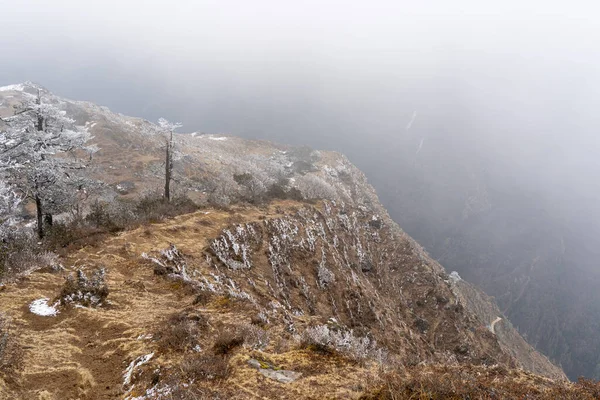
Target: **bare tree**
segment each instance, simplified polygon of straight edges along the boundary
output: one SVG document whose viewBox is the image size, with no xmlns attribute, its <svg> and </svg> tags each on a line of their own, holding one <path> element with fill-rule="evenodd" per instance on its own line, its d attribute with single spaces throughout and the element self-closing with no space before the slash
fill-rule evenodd
<svg viewBox="0 0 600 400">
<path fill-rule="evenodd" d="M 172 179 L 173 163 L 173 153 L 174 149 L 173 134 L 175 129 L 182 127 L 182 123 L 174 123 L 170 122 L 164 118 L 160 118 L 158 121 L 158 124 L 161 130 L 165 135 L 166 139 L 165 170 L 165 176 L 164 197 L 165 201 L 169 202 L 171 198 L 171 194 L 170 185 Z"/>
</svg>

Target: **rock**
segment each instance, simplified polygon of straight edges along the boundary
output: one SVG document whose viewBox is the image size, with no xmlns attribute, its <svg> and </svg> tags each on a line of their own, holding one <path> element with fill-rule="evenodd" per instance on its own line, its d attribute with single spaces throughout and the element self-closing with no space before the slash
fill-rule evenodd
<svg viewBox="0 0 600 400">
<path fill-rule="evenodd" d="M 269 378 L 277 381 L 281 383 L 290 383 L 296 380 L 301 377 L 302 373 L 286 370 L 281 370 L 277 371 L 269 369 L 260 369 L 259 372 L 263 375 Z"/>
<path fill-rule="evenodd" d="M 260 369 L 262 368 L 261 364 L 258 360 L 254 359 L 250 359 L 248 362 L 248 364 L 252 367 L 256 369 Z"/>
<path fill-rule="evenodd" d="M 255 359 L 251 359 L 247 362 L 250 366 L 256 369 L 264 376 L 277 381 L 281 383 L 290 383 L 298 379 L 302 376 L 302 373 L 288 370 L 278 370 L 274 369 L 271 365 L 267 363 L 261 362 Z"/>
<path fill-rule="evenodd" d="M 114 186 L 116 191 L 120 194 L 122 195 L 126 195 L 132 192 L 135 188 L 135 183 L 131 181 L 122 181 L 120 182 L 119 182 Z"/>
</svg>

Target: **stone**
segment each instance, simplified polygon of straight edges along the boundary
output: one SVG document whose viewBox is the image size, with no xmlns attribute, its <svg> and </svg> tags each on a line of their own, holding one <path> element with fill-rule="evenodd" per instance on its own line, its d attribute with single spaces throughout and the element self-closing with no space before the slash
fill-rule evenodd
<svg viewBox="0 0 600 400">
<path fill-rule="evenodd" d="M 281 383 L 290 383 L 298 379 L 302 376 L 302 373 L 288 370 L 276 369 L 267 363 L 261 362 L 255 359 L 248 360 L 248 364 L 252 367 L 258 370 L 262 375 L 266 377 L 277 381 Z"/>
</svg>

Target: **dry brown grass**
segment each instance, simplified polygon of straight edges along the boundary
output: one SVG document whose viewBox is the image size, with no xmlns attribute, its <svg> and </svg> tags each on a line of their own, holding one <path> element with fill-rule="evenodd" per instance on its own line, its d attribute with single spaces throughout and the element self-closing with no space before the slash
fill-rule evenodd
<svg viewBox="0 0 600 400">
<path fill-rule="evenodd" d="M 396 371 L 389 372 L 382 376 L 380 382 L 372 389 L 360 397 L 361 400 L 407 400 L 411 399 L 428 400 L 463 400 L 468 399 L 491 400 L 518 400 L 522 399 L 551 400 L 557 399 L 566 400 L 590 400 L 600 398 L 600 383 L 582 379 L 575 383 L 569 383 L 547 379 L 518 370 L 511 370 L 501 366 L 487 368 L 483 367 L 435 365 L 415 367 L 402 372 Z"/>
<path fill-rule="evenodd" d="M 188 310 L 173 314 L 167 318 L 156 335 L 159 339 L 159 343 L 163 348 L 181 352 L 192 349 L 199 344 L 199 340 L 202 334 L 205 333 L 208 327 L 208 323 L 205 317 L 199 313 L 192 310 Z"/>
<path fill-rule="evenodd" d="M 123 367 L 140 355 L 155 352 L 154 358 L 138 371 L 135 392 L 137 396 L 155 385 L 152 371 L 161 370 L 159 384 L 173 387 L 173 399 L 222 398 L 287 398 L 294 399 L 357 398 L 366 391 L 364 399 L 386 399 L 405 398 L 403 390 L 411 383 L 409 395 L 418 400 L 420 386 L 444 389 L 452 382 L 456 385 L 463 376 L 444 378 L 445 370 L 440 369 L 428 384 L 426 371 L 415 370 L 419 377 L 396 372 L 397 382 L 384 387 L 385 381 L 366 389 L 381 371 L 380 367 L 352 362 L 338 355 L 326 356 L 299 348 L 293 334 L 271 314 L 268 322 L 257 316 L 258 310 L 249 303 L 222 293 L 205 293 L 195 302 L 198 293 L 191 293 L 154 274 L 152 268 L 139 257 L 143 252 L 154 254 L 174 243 L 188 257 L 189 274 L 214 272 L 215 266 L 206 266 L 204 249 L 229 223 L 232 213 L 212 209 L 192 214 L 179 216 L 148 227 L 129 230 L 105 239 L 101 248 L 87 247 L 71 252 L 63 264 L 70 269 L 72 265 L 106 265 L 113 306 L 98 310 L 74 309 L 62 312 L 55 318 L 44 318 L 22 311 L 31 300 L 59 293 L 64 280 L 59 274 L 39 273 L 31 275 L 25 283 L 8 287 L 0 294 L 0 307 L 9 311 L 27 335 L 22 342 L 28 346 L 25 371 L 21 377 L 27 386 L 24 399 L 37 398 L 37 393 L 44 389 L 55 398 L 122 398 Z M 250 357 L 263 360 L 278 368 L 293 370 L 304 374 L 296 381 L 284 386 L 269 380 L 247 364 Z M 263 209 L 251 207 L 244 210 L 233 208 L 246 221 L 255 221 L 263 217 L 277 217 L 300 205 L 286 200 Z M 268 332 L 273 341 L 259 352 L 246 344 L 250 341 L 241 327 L 253 321 Z M 570 387 L 552 386 L 545 380 L 536 381 L 529 375 L 521 374 L 512 379 L 517 383 L 528 378 L 533 386 L 555 390 L 558 399 Z M 86 393 L 72 386 L 72 381 L 82 381 L 77 371 L 87 370 L 97 384 L 85 386 Z M 316 323 L 326 322 L 305 314 L 292 317 L 299 330 Z M 502 375 L 497 371 L 496 375 L 481 378 L 482 385 L 487 384 L 498 392 Z M 267 293 L 260 280 L 253 277 L 256 283 L 256 299 Z M 196 312 L 211 323 L 205 331 L 201 320 L 194 321 Z M 251 272 L 265 273 L 264 264 L 256 263 Z M 477 383 L 477 378 L 465 367 L 465 378 Z M 201 350 L 192 351 L 196 343 L 192 338 L 200 338 Z M 236 280 L 244 290 L 252 290 L 241 280 Z M 228 337 L 220 337 L 224 331 L 234 332 Z M 234 273 L 222 271 L 235 278 Z M 581 390 L 592 390 L 582 385 Z M 475 385 L 473 390 L 483 390 Z M 199 224 L 204 220 L 211 224 Z"/>
<path fill-rule="evenodd" d="M 229 376 L 230 370 L 228 362 L 229 358 L 225 356 L 212 354 L 197 354 L 185 358 L 181 364 L 181 370 L 185 378 L 189 380 L 195 380 L 199 379 L 204 380 L 224 380 Z"/>
<path fill-rule="evenodd" d="M 0 313 L 0 375 L 9 376 L 19 368 L 22 360 L 22 350 L 16 339 L 14 327 L 10 318 L 3 313 Z"/>
<path fill-rule="evenodd" d="M 244 344 L 244 337 L 240 333 L 235 330 L 227 329 L 222 329 L 217 335 L 213 347 L 213 351 L 218 355 L 228 355 L 232 353 L 236 349 Z"/>
</svg>

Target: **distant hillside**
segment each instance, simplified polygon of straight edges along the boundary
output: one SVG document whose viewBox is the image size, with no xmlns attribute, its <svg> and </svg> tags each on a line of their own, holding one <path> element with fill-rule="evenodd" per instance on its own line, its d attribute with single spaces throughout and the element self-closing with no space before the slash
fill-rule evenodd
<svg viewBox="0 0 600 400">
<path fill-rule="evenodd" d="M 593 179 L 584 180 L 584 175 L 565 183 L 566 172 L 558 167 L 567 163 L 558 150 L 536 149 L 547 158 L 556 157 L 556 165 L 535 165 L 536 158 L 528 158 L 515 137 L 494 147 L 486 132 L 449 131 L 443 127 L 429 127 L 422 151 L 414 155 L 424 134 L 416 128 L 397 138 L 397 146 L 383 149 L 381 154 L 372 165 L 362 166 L 391 216 L 437 260 L 449 270 L 457 270 L 466 281 L 473 283 L 495 298 L 501 310 L 530 342 L 562 366 L 572 380 L 582 376 L 600 378 L 600 272 L 598 268 L 599 228 L 597 189 Z M 531 177 L 548 175 L 557 177 L 557 181 L 539 181 Z M 514 157 L 498 156 L 496 152 L 514 148 Z"/>
</svg>

